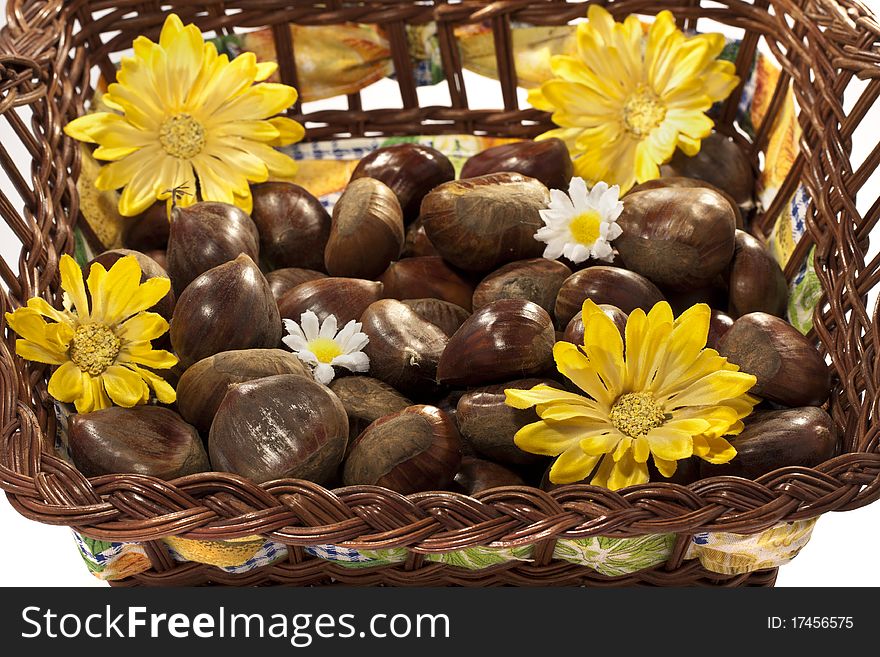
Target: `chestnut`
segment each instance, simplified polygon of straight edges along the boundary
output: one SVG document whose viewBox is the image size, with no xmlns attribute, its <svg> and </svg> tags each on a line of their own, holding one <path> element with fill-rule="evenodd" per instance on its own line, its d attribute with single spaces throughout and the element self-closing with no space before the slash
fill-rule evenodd
<svg viewBox="0 0 880 657">
<path fill-rule="evenodd" d="M 283 374 L 231 385 L 218 409 L 210 429 L 209 446 L 211 461 L 216 469 L 241 475 L 256 483 L 285 478 L 303 479 L 322 484 L 331 480 L 343 458 L 348 440 L 348 418 L 342 403 L 328 388 L 307 377 Z"/>
<path fill-rule="evenodd" d="M 534 375 L 549 369 L 553 361 L 552 352 L 556 337 L 552 320 L 547 312 L 535 303 L 518 299 L 502 299 L 488 304 L 471 315 L 451 338 L 443 351 L 437 369 L 437 378 L 440 383 L 454 385 L 478 385 Z"/>
<path fill-rule="evenodd" d="M 613 242 L 626 268 L 645 276 L 657 285 L 679 290 L 687 290 L 708 285 L 729 266 L 734 250 L 735 216 L 729 202 L 719 193 L 703 188 L 659 188 L 628 195 L 623 198 L 624 209 L 617 221 L 623 233 Z"/>
<path fill-rule="evenodd" d="M 757 312 L 739 317 L 720 339 L 717 345 L 718 352 L 746 372 L 756 376 L 757 382 L 751 392 L 756 395 L 786 406 L 819 406 L 827 400 L 831 389 L 830 369 L 814 345 L 794 327 L 784 320 L 769 314 Z"/>
<path fill-rule="evenodd" d="M 366 428 L 353 444 L 344 465 L 343 478 L 345 485 L 374 485 L 386 487 L 404 495 L 446 488 L 452 481 L 461 463 L 461 439 L 453 421 L 441 410 L 433 406 L 416 405 L 378 419 Z"/>
<path fill-rule="evenodd" d="M 274 297 L 277 301 L 288 291 L 296 287 L 302 283 L 328 277 L 324 273 L 313 270 L 298 268 L 282 268 L 270 272 L 266 274 L 266 279 Z"/>
<path fill-rule="evenodd" d="M 438 256 L 439 254 L 427 236 L 422 220 L 419 218 L 409 225 L 406 232 L 401 258 L 408 258 L 424 256 Z"/>
<path fill-rule="evenodd" d="M 445 183 L 427 194 L 422 203 L 421 214 L 427 236 L 438 251 L 449 263 L 466 271 L 489 272 L 508 262 L 542 256 L 545 244 L 535 239 L 535 232 L 544 225 L 538 211 L 549 206 L 549 189 L 538 180 L 515 173 L 505 172 Z"/>
<path fill-rule="evenodd" d="M 727 332 L 734 323 L 734 319 L 725 313 L 714 309 L 711 312 L 709 330 L 707 338 L 706 347 L 716 349 L 719 341 L 723 335 Z"/>
<path fill-rule="evenodd" d="M 465 162 L 460 175 L 462 179 L 502 172 L 516 172 L 537 179 L 549 188 L 567 190 L 573 174 L 573 165 L 568 149 L 563 141 L 557 138 L 550 138 L 538 141 L 526 140 L 491 147 L 471 157 Z"/>
<path fill-rule="evenodd" d="M 255 262 L 259 262 L 259 235 L 253 221 L 244 211 L 234 205 L 218 202 L 201 202 L 185 208 L 178 207 L 173 210 L 167 253 L 168 269 L 175 292 L 179 296 L 188 285 L 200 275 L 212 268 L 233 260 L 242 253 Z"/>
<path fill-rule="evenodd" d="M 401 302 L 410 308 L 424 320 L 433 324 L 450 337 L 454 334 L 471 313 L 458 305 L 437 299 L 430 298 L 422 299 L 406 299 Z"/>
<path fill-rule="evenodd" d="M 343 404 L 349 419 L 349 448 L 357 436 L 364 431 L 368 425 L 379 418 L 404 409 L 414 404 L 390 386 L 379 380 L 368 376 L 345 376 L 332 381 L 329 387 L 337 396 Z"/>
<path fill-rule="evenodd" d="M 259 231 L 262 255 L 270 270 L 291 267 L 315 270 L 324 270 L 324 250 L 330 234 L 331 217 L 319 200 L 302 187 L 288 182 L 267 182 L 252 187 L 253 203 L 252 218 Z"/>
<path fill-rule="evenodd" d="M 468 495 L 474 495 L 485 490 L 505 486 L 522 486 L 526 484 L 518 474 L 507 468 L 494 462 L 470 456 L 463 456 L 460 467 L 454 478 L 454 487 Z"/>
<path fill-rule="evenodd" d="M 439 185 L 455 178 L 455 170 L 449 159 L 441 152 L 430 147 L 412 143 L 402 143 L 378 149 L 361 159 L 351 176 L 351 180 L 366 177 L 374 178 L 388 186 L 398 198 L 405 223 L 409 224 L 418 218 L 422 201 L 425 195 Z"/>
<path fill-rule="evenodd" d="M 392 263 L 379 279 L 384 286 L 384 297 L 398 300 L 428 298 L 434 298 L 449 302 L 470 310 L 472 302 L 473 286 L 449 266 L 440 256 L 425 256 L 405 259 Z"/>
<path fill-rule="evenodd" d="M 382 296 L 383 287 L 382 283 L 361 279 L 328 277 L 305 282 L 286 292 L 277 302 L 278 309 L 282 318 L 289 319 L 299 322 L 302 314 L 310 310 L 315 312 L 321 322 L 331 314 L 335 316 L 340 328 L 352 320 L 357 320 L 367 307 Z"/>
<path fill-rule="evenodd" d="M 155 203 L 142 213 L 134 217 L 126 219 L 127 224 L 122 239 L 124 248 L 144 252 L 155 250 L 167 250 L 170 228 L 167 205 L 163 200 Z"/>
<path fill-rule="evenodd" d="M 392 190 L 380 181 L 365 177 L 351 181 L 334 207 L 331 229 L 324 253 L 324 263 L 327 271 L 333 276 L 370 279 L 378 277 L 400 254 L 404 238 L 404 230 L 400 205 Z"/>
<path fill-rule="evenodd" d="M 523 299 L 536 303 L 552 315 L 558 293 L 563 284 L 572 274 L 571 270 L 560 262 L 543 258 L 537 258 L 508 263 L 487 276 L 474 290 L 473 301 L 473 308 L 478 309 L 493 301 L 504 298 Z"/>
<path fill-rule="evenodd" d="M 605 304 L 615 306 L 627 315 L 638 307 L 647 312 L 657 303 L 664 300 L 664 296 L 652 282 L 637 273 L 615 267 L 597 265 L 574 273 L 563 284 L 557 296 L 554 313 L 558 327 L 565 327 L 574 315 L 581 310 L 585 300 L 590 299 L 598 305 Z"/>
<path fill-rule="evenodd" d="M 744 229 L 744 221 L 742 213 L 735 200 L 728 193 L 706 181 L 695 178 L 690 178 L 678 176 L 672 176 L 653 179 L 636 185 L 627 192 L 627 195 L 653 189 L 672 187 L 683 188 L 707 188 L 720 194 L 725 197 L 733 210 L 737 229 Z"/>
<path fill-rule="evenodd" d="M 762 243 L 744 231 L 737 230 L 735 238 L 735 249 L 729 272 L 729 313 L 735 317 L 754 312 L 763 312 L 781 317 L 785 316 L 788 299 L 788 284 L 781 268 Z"/>
</svg>

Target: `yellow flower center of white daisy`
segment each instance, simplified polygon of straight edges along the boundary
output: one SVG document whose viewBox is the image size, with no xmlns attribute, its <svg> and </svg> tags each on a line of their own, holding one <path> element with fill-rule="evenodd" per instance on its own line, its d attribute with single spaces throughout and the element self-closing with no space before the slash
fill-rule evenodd
<svg viewBox="0 0 880 657">
<path fill-rule="evenodd" d="M 648 134 L 662 123 L 666 115 L 666 107 L 652 91 L 641 86 L 625 102 L 623 108 L 623 119 L 626 130 L 633 135 L 640 138 Z"/>
<path fill-rule="evenodd" d="M 633 438 L 642 437 L 652 429 L 662 425 L 667 418 L 663 408 L 650 393 L 629 393 L 621 396 L 612 407 L 609 418 L 613 426 L 621 432 Z"/>
<path fill-rule="evenodd" d="M 594 244 L 600 238 L 600 228 L 602 221 L 602 216 L 597 210 L 589 210 L 578 215 L 570 222 L 569 229 L 574 240 L 583 245 L 589 246 Z"/>
<path fill-rule="evenodd" d="M 174 157 L 185 159 L 191 159 L 202 151 L 206 143 L 205 128 L 189 114 L 181 113 L 170 117 L 163 122 L 159 129 L 159 141 L 166 153 Z"/>
<path fill-rule="evenodd" d="M 331 363 L 333 359 L 343 354 L 343 351 L 337 342 L 332 339 L 328 338 L 319 337 L 307 343 L 308 350 L 312 352 L 320 363 Z"/>
<path fill-rule="evenodd" d="M 121 348 L 121 341 L 110 328 L 102 324 L 79 325 L 75 330 L 74 335 L 69 351 L 70 360 L 82 370 L 94 376 L 98 376 L 113 364 Z"/>
</svg>

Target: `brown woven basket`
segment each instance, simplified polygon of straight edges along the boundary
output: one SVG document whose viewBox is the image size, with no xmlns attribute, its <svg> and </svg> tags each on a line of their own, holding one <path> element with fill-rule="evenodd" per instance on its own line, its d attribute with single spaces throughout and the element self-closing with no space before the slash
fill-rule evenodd
<svg viewBox="0 0 880 657">
<path fill-rule="evenodd" d="M 122 583 L 158 585 L 230 584 L 545 585 L 773 585 L 775 568 L 731 577 L 710 572 L 683 556 L 694 533 L 709 531 L 753 534 L 782 523 L 859 507 L 880 498 L 880 445 L 877 419 L 880 376 L 880 327 L 866 306 L 868 291 L 880 281 L 880 260 L 866 262 L 869 232 L 880 217 L 880 199 L 863 215 L 856 210 L 856 196 L 880 161 L 880 146 L 856 167 L 850 157 L 853 134 L 880 92 L 880 24 L 855 0 L 721 0 L 622 0 L 605 3 L 615 16 L 671 9 L 685 29 L 701 29 L 708 18 L 740 30 L 744 36 L 736 64 L 743 80 L 760 42 L 784 69 L 765 120 L 751 143 L 732 127 L 742 87 L 725 102 L 718 128 L 740 140 L 757 166 L 773 121 L 790 87 L 797 102 L 802 133 L 800 154 L 771 206 L 753 221 L 754 232 L 763 233 L 800 183 L 808 191 L 807 231 L 786 273 L 790 277 L 815 243 L 815 268 L 825 294 L 814 315 L 815 336 L 832 361 L 837 381 L 828 409 L 843 437 L 843 454 L 815 468 L 785 467 L 754 481 L 730 477 L 709 478 L 687 486 L 656 482 L 613 492 L 577 484 L 549 492 L 523 487 L 495 489 L 472 497 L 444 492 L 402 496 L 382 488 L 361 486 L 330 491 L 309 482 L 286 480 L 257 485 L 229 473 L 203 473 L 168 482 L 133 474 L 86 478 L 54 453 L 56 421 L 46 389 L 47 367 L 14 356 L 14 338 L 6 328 L 0 346 L 0 484 L 19 513 L 39 522 L 69 526 L 94 539 L 143 542 L 153 568 Z M 62 126 L 85 110 L 95 69 L 111 80 L 116 72 L 110 58 L 142 33 L 156 39 L 169 7 L 206 32 L 229 33 L 238 28 L 273 26 L 282 80 L 296 86 L 295 47 L 286 24 L 325 25 L 350 21 L 383 25 L 389 37 L 404 109 L 363 110 L 359 94 L 348 96 L 348 108 L 296 116 L 309 124 L 309 139 L 343 136 L 472 133 L 511 137 L 535 136 L 549 125 L 546 114 L 518 107 L 511 32 L 512 21 L 555 26 L 585 15 L 586 5 L 559 0 L 444 3 L 440 0 L 232 0 L 202 3 L 149 0 L 9 0 L 6 26 L 0 33 L 0 111 L 32 158 L 29 174 L 23 175 L 1 143 L 0 162 L 6 174 L 0 192 L 0 212 L 21 244 L 17 275 L 1 260 L 0 273 L 8 289 L 0 292 L 0 310 L 10 311 L 35 294 L 56 302 L 58 256 L 71 250 L 79 210 L 75 183 L 80 167 L 78 146 L 62 134 Z M 620 577 L 603 576 L 586 567 L 552 559 L 557 538 L 628 537 L 667 532 L 679 535 L 671 558 L 661 566 Z M 225 540 L 258 534 L 289 546 L 287 559 L 237 576 L 203 564 L 174 562 L 161 538 L 176 536 L 199 540 Z M 470 110 L 453 29 L 475 20 L 492 24 L 504 107 L 492 110 Z M 436 20 L 451 107 L 419 107 L 404 26 Z M 423 554 L 491 544 L 496 546 L 535 545 L 534 561 L 507 563 L 477 571 L 426 561 Z M 357 549 L 409 547 L 406 562 L 354 570 L 308 555 L 305 546 L 337 544 Z M 849 111 L 844 110 L 844 92 L 858 84 L 861 93 Z M 6 196 L 13 189 L 24 201 L 19 209 Z"/>
</svg>

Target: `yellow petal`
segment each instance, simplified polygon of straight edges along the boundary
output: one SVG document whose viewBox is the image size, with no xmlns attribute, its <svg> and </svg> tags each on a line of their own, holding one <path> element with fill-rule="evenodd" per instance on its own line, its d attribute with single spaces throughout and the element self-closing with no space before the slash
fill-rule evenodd
<svg viewBox="0 0 880 657">
<path fill-rule="evenodd" d="M 585 455 L 576 444 L 560 454 L 551 467 L 549 474 L 550 481 L 555 484 L 573 483 L 588 477 L 601 457 Z"/>
<path fill-rule="evenodd" d="M 119 363 L 136 363 L 154 369 L 169 369 L 177 364 L 178 360 L 176 356 L 165 350 L 153 350 L 150 343 L 145 341 L 124 344 L 121 350 L 118 359 Z"/>
<path fill-rule="evenodd" d="M 649 476 L 646 463 L 640 463 L 635 460 L 631 452 L 627 452 L 628 453 L 615 462 L 608 477 L 607 487 L 611 490 L 617 490 L 625 487 L 649 482 Z"/>
<path fill-rule="evenodd" d="M 700 379 L 681 392 L 671 397 L 669 402 L 673 408 L 692 406 L 715 405 L 724 400 L 737 397 L 749 391 L 756 384 L 756 378 L 751 374 L 723 370 L 714 372 Z"/>
<path fill-rule="evenodd" d="M 65 323 L 69 321 L 69 317 L 62 312 L 54 308 L 44 299 L 40 297 L 33 297 L 28 300 L 27 307 L 37 312 L 41 315 L 57 322 L 63 322 Z"/>
<path fill-rule="evenodd" d="M 650 455 L 650 446 L 648 440 L 644 437 L 640 437 L 633 440 L 632 447 L 633 456 L 636 461 L 640 463 L 645 463 Z"/>
<path fill-rule="evenodd" d="M 65 134 L 74 139 L 89 143 L 97 143 L 97 136 L 107 129 L 107 125 L 122 122 L 125 120 L 118 115 L 107 112 L 93 112 L 95 113 L 86 114 L 66 124 L 64 128 Z"/>
<path fill-rule="evenodd" d="M 277 71 L 278 67 L 277 62 L 259 62 L 257 65 L 257 72 L 254 81 L 257 82 L 261 82 L 266 80 L 270 77 Z"/>
<path fill-rule="evenodd" d="M 286 146 L 301 141 L 305 136 L 305 129 L 303 125 L 291 119 L 284 117 L 273 117 L 268 121 L 272 126 L 278 130 L 278 137 L 268 144 L 275 147 Z"/>
<path fill-rule="evenodd" d="M 721 437 L 711 437 L 703 435 L 694 437 L 694 454 L 707 461 L 714 464 L 721 464 L 726 463 L 733 459 L 737 454 L 736 450 L 728 441 Z"/>
<path fill-rule="evenodd" d="M 163 277 L 155 277 L 147 280 L 140 284 L 125 305 L 127 316 L 132 316 L 153 307 L 167 294 L 170 289 L 170 279 Z"/>
<path fill-rule="evenodd" d="M 107 273 L 104 286 L 105 320 L 108 324 L 116 324 L 134 313 L 130 309 L 131 301 L 139 289 L 142 271 L 135 256 L 126 256 L 116 261 Z"/>
<path fill-rule="evenodd" d="M 114 404 L 128 408 L 138 405 L 149 394 L 146 385 L 139 375 L 128 368 L 118 365 L 114 365 L 107 368 L 101 375 L 104 386 Z"/>
<path fill-rule="evenodd" d="M 281 84 L 265 82 L 255 85 L 242 94 L 235 97 L 224 103 L 212 116 L 212 123 L 222 123 L 228 121 L 246 119 L 266 119 L 282 112 L 292 106 L 296 99 L 297 95 L 293 87 Z"/>
<path fill-rule="evenodd" d="M 61 275 L 61 286 L 68 294 L 72 301 L 78 317 L 83 322 L 89 319 L 90 315 L 83 277 L 83 273 L 80 267 L 71 256 L 65 254 L 60 257 L 59 268 Z"/>
<path fill-rule="evenodd" d="M 602 408 L 609 409 L 616 395 L 607 389 L 605 384 L 585 356 L 576 346 L 566 342 L 558 342 L 554 345 L 553 352 L 558 371 L 598 402 Z"/>
<path fill-rule="evenodd" d="M 159 403 L 170 404 L 176 400 L 176 393 L 173 387 L 167 383 L 164 379 L 152 372 L 130 363 L 125 365 L 139 375 L 153 390 Z"/>
<path fill-rule="evenodd" d="M 265 162 L 268 168 L 269 176 L 274 179 L 282 178 L 287 179 L 291 178 L 296 174 L 298 166 L 294 160 L 289 156 L 265 144 L 255 142 L 251 142 L 247 145 L 251 150 L 253 154 Z"/>
<path fill-rule="evenodd" d="M 75 400 L 75 406 L 78 413 L 86 413 L 111 407 L 112 403 L 103 386 L 101 379 L 97 377 L 93 377 L 86 373 L 82 373 L 83 389 L 82 396 Z"/>
<path fill-rule="evenodd" d="M 596 422 L 598 426 L 603 426 L 607 425 L 607 417 L 594 406 L 588 406 L 581 404 L 552 403 L 550 404 L 541 404 L 536 407 L 536 410 L 541 419 L 549 421 L 560 421 L 581 418 L 588 418 Z"/>
<path fill-rule="evenodd" d="M 690 457 L 693 453 L 693 439 L 691 434 L 682 430 L 673 429 L 665 425 L 651 429 L 645 437 L 649 444 L 651 452 L 666 460 L 679 460 Z"/>
<path fill-rule="evenodd" d="M 582 314 L 584 329 L 584 351 L 591 365 L 604 382 L 612 397 L 619 396 L 622 390 L 624 374 L 624 347 L 623 340 L 617 327 L 611 318 L 588 298 L 583 305 Z"/>
<path fill-rule="evenodd" d="M 16 342 L 16 354 L 25 359 L 31 361 L 55 365 L 59 365 L 63 363 L 67 360 L 67 354 L 54 349 L 28 340 L 18 339 Z"/>
<path fill-rule="evenodd" d="M 582 406 L 595 407 L 595 403 L 587 398 L 544 384 L 539 384 L 528 390 L 512 389 L 505 389 L 505 403 L 513 408 L 524 409 L 540 404 L 565 404 Z"/>
<path fill-rule="evenodd" d="M 653 460 L 655 465 L 662 476 L 669 478 L 673 476 L 677 469 L 677 461 L 673 461 L 665 460 L 654 455 L 653 456 Z"/>
<path fill-rule="evenodd" d="M 82 395 L 83 389 L 83 379 L 81 370 L 72 362 L 68 361 L 60 366 L 53 374 L 48 383 L 48 390 L 49 394 L 60 402 L 69 403 L 74 401 Z"/>
<path fill-rule="evenodd" d="M 127 320 L 119 326 L 116 332 L 117 336 L 124 340 L 133 342 L 153 340 L 161 336 L 168 330 L 169 326 L 168 322 L 159 314 L 150 312 L 140 312 Z"/>
<path fill-rule="evenodd" d="M 582 451 L 587 454 L 595 455 L 599 455 L 607 453 L 613 453 L 620 444 L 625 441 L 625 437 L 610 426 L 606 424 L 591 435 L 586 435 L 580 440 L 579 445 Z"/>
<path fill-rule="evenodd" d="M 523 426 L 515 435 L 514 441 L 517 446 L 524 451 L 536 454 L 551 456 L 556 456 L 572 446 L 577 445 L 584 433 L 583 425 L 573 422 L 548 423 L 540 421 Z"/>
</svg>

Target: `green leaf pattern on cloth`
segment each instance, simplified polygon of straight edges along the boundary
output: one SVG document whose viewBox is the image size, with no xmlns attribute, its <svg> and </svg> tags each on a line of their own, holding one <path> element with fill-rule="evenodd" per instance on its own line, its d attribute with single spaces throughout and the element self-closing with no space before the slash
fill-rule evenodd
<svg viewBox="0 0 880 657">
<path fill-rule="evenodd" d="M 674 546 L 676 538 L 676 534 L 659 534 L 630 538 L 591 537 L 580 539 L 558 540 L 554 553 L 554 558 L 563 560 L 589 567 L 606 576 L 622 576 L 659 565 L 668 559 Z"/>
</svg>

